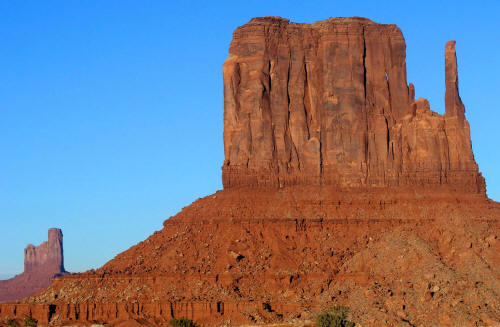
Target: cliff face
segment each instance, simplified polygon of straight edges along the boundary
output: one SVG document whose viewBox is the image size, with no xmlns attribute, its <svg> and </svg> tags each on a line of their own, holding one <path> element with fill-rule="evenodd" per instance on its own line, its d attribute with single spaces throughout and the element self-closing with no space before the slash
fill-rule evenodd
<svg viewBox="0 0 500 327">
<path fill-rule="evenodd" d="M 398 26 L 377 24 L 365 18 L 335 18 L 311 24 L 290 23 L 285 18 L 254 18 L 236 30 L 229 50 L 230 54 L 223 67 L 224 81 L 224 129 L 225 161 L 222 169 L 224 188 L 239 186 L 280 187 L 288 185 L 333 185 L 342 187 L 427 186 L 445 185 L 457 190 L 472 193 L 485 193 L 485 184 L 473 157 L 469 127 L 464 115 L 464 107 L 458 94 L 457 66 L 453 41 L 446 44 L 446 112 L 444 116 L 431 111 L 428 103 L 425 99 L 414 100 L 414 86 L 407 85 L 405 56 L 406 44 Z"/>
<path fill-rule="evenodd" d="M 319 310 L 334 305 L 348 305 L 352 311 L 352 321 L 367 326 L 495 326 L 500 322 L 500 205 L 488 199 L 471 150 L 469 128 L 459 95 L 454 41 L 446 44 L 446 114 L 435 114 L 425 99 L 414 100 L 414 87 L 406 82 L 404 40 L 397 26 L 377 24 L 362 18 L 337 18 L 312 24 L 294 24 L 280 18 L 257 18 L 236 30 L 224 71 L 224 122 L 225 162 L 223 168 L 224 190 L 197 200 L 164 222 L 164 228 L 116 257 L 97 270 L 56 278 L 49 287 L 20 303 L 0 305 L 0 317 L 21 319 L 30 314 L 43 323 L 57 326 L 91 323 L 166 325 L 171 318 L 189 317 L 204 326 L 232 326 L 313 319 Z M 48 246 L 27 250 L 27 270 L 51 260 L 45 249 L 59 246 L 49 238 Z"/>
<path fill-rule="evenodd" d="M 11 279 L 0 281 L 0 302 L 19 300 L 34 294 L 47 286 L 51 283 L 53 277 L 65 274 L 63 255 L 63 235 L 61 230 L 56 228 L 52 228 L 48 230 L 48 241 L 44 242 L 38 246 L 30 244 L 24 249 L 24 272 Z"/>
</svg>

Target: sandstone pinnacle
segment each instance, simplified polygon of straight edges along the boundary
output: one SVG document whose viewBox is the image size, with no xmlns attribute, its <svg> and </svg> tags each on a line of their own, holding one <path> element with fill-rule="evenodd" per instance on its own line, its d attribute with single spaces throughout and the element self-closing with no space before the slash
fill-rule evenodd
<svg viewBox="0 0 500 327">
<path fill-rule="evenodd" d="M 351 321 L 363 326 L 484 326 L 498 324 L 500 317 L 499 297 L 500 279 L 500 204 L 486 198 L 485 185 L 472 152 L 469 128 L 459 96 L 454 43 L 446 46 L 446 114 L 439 115 L 425 98 L 415 99 L 415 87 L 406 81 L 405 42 L 398 26 L 379 24 L 365 18 L 332 18 L 311 24 L 298 24 L 279 17 L 259 17 L 236 29 L 224 67 L 224 136 L 225 158 L 222 173 L 224 189 L 193 202 L 163 223 L 163 228 L 95 270 L 55 278 L 49 287 L 19 303 L 0 305 L 0 318 L 34 316 L 41 324 L 68 325 L 100 323 L 112 326 L 167 325 L 172 318 L 188 318 L 203 326 L 282 324 L 312 321 L 322 309 L 338 305 L 350 307 Z"/>
</svg>

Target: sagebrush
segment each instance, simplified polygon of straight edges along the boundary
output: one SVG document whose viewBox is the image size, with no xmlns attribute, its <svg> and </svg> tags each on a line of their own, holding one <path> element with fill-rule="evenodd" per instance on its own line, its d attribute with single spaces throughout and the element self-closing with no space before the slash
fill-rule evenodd
<svg viewBox="0 0 500 327">
<path fill-rule="evenodd" d="M 349 308 L 344 306 L 334 306 L 327 309 L 319 314 L 316 319 L 316 327 L 353 327 L 356 325 L 352 322 L 347 320 L 349 313 Z"/>
<path fill-rule="evenodd" d="M 39 322 L 35 319 L 31 317 L 28 317 L 24 319 L 24 326 L 27 327 L 37 327 L 38 323 Z"/>
<path fill-rule="evenodd" d="M 5 324 L 10 327 L 19 327 L 19 326 L 15 320 L 13 319 L 6 319 Z"/>
<path fill-rule="evenodd" d="M 173 327 L 200 327 L 196 323 L 189 319 L 183 318 L 179 318 L 181 319 L 173 319 L 168 323 Z"/>
</svg>

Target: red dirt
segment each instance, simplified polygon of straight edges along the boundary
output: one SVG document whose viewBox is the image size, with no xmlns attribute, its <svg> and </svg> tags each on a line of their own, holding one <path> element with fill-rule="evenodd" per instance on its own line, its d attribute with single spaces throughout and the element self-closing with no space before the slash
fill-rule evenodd
<svg viewBox="0 0 500 327">
<path fill-rule="evenodd" d="M 224 190 L 198 200 L 164 223 L 164 228 L 113 259 L 98 270 L 57 278 L 50 287 L 18 304 L 0 305 L 0 317 L 32 315 L 42 322 L 53 324 L 95 322 L 166 325 L 171 317 L 188 317 L 206 326 L 293 322 L 313 319 L 318 311 L 332 305 L 348 305 L 352 311 L 350 319 L 364 326 L 482 326 L 500 324 L 500 204 L 486 198 L 484 181 L 474 160 L 464 108 L 459 96 L 454 42 L 446 45 L 446 113 L 442 116 L 431 111 L 425 99 L 413 100 L 414 88 L 406 85 L 405 46 L 401 32 L 395 25 L 381 25 L 362 18 L 333 19 L 312 24 L 293 24 L 282 18 L 258 18 L 237 29 L 224 67 L 225 91 L 225 161 L 223 169 Z"/>
</svg>

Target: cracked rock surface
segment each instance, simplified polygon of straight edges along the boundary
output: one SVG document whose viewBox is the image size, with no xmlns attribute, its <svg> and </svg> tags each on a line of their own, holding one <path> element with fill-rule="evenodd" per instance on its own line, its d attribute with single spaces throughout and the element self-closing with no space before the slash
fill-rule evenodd
<svg viewBox="0 0 500 327">
<path fill-rule="evenodd" d="M 414 87 L 406 82 L 405 41 L 397 26 L 377 24 L 365 18 L 334 18 L 311 24 L 297 24 L 278 17 L 255 18 L 235 31 L 224 69 L 224 132 L 225 160 L 222 169 L 223 190 L 197 200 L 164 222 L 163 228 L 94 271 L 60 277 L 49 287 L 22 302 L 0 305 L 0 317 L 35 316 L 40 323 L 53 325 L 103 323 L 113 326 L 164 325 L 172 318 L 188 317 L 205 326 L 224 326 L 311 323 L 319 311 L 332 305 L 347 305 L 351 310 L 351 320 L 363 326 L 497 326 L 500 320 L 500 204 L 486 198 L 485 183 L 474 160 L 464 106 L 459 96 L 455 42 L 445 45 L 446 112 L 443 116 L 432 111 L 426 99 L 414 99 Z"/>
</svg>

